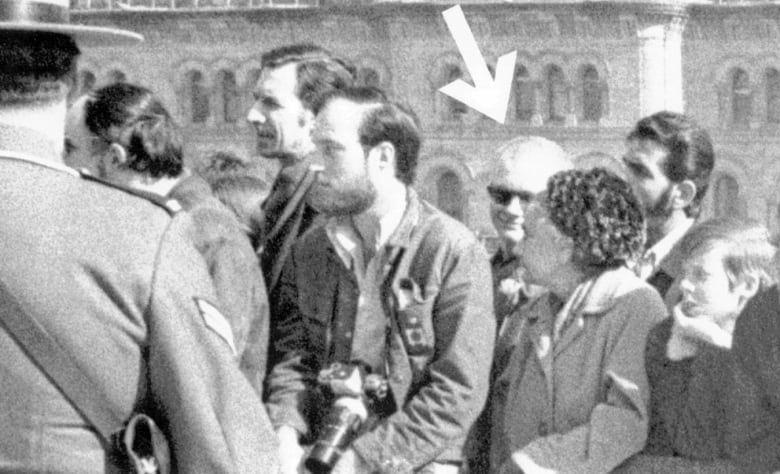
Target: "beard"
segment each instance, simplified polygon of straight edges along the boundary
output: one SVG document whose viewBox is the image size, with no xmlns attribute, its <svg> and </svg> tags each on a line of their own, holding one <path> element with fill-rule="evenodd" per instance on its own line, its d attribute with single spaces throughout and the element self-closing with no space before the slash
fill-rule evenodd
<svg viewBox="0 0 780 474">
<path fill-rule="evenodd" d="M 319 212 L 328 216 L 340 216 L 360 214 L 370 208 L 376 200 L 376 189 L 367 177 L 363 176 L 357 179 L 348 182 L 342 181 L 325 184 L 317 181 L 309 192 L 309 203 Z"/>
</svg>

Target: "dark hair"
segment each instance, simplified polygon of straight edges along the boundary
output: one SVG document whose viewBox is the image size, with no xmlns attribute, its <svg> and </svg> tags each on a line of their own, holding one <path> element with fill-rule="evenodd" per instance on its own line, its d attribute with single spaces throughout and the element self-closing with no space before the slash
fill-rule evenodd
<svg viewBox="0 0 780 474">
<path fill-rule="evenodd" d="M 183 169 L 182 139 L 180 133 L 168 111 L 149 89 L 126 83 L 117 83 L 99 89 L 93 93 L 93 99 L 88 101 L 85 106 L 85 122 L 88 129 L 107 143 L 116 143 L 128 150 L 128 167 L 139 173 L 147 174 L 154 178 L 165 176 L 174 177 L 180 175 Z"/>
<path fill-rule="evenodd" d="M 732 286 L 741 281 L 748 275 L 754 275 L 758 281 L 760 289 L 769 287 L 774 283 L 776 276 L 774 260 L 775 248 L 770 242 L 769 230 L 754 220 L 731 216 L 730 217 L 709 219 L 695 225 L 684 235 L 679 244 L 682 255 L 689 256 L 699 250 L 717 249 L 722 251 L 722 264 Z"/>
<path fill-rule="evenodd" d="M 65 84 L 75 82 L 76 60 L 80 52 L 75 42 L 70 36 L 53 33 L 13 31 L 2 31 L 0 35 L 0 95 L 0 104 L 9 105 L 54 101 L 65 97 L 66 93 Z"/>
<path fill-rule="evenodd" d="M 323 106 L 332 100 L 339 98 L 358 104 L 367 106 L 358 129 L 360 143 L 365 147 L 373 147 L 383 142 L 389 142 L 395 148 L 396 172 L 396 177 L 405 184 L 409 185 L 413 184 L 415 177 L 421 140 L 419 122 L 414 112 L 408 107 L 389 101 L 386 94 L 380 89 L 373 87 L 354 87 L 346 89 L 333 91 L 324 97 Z"/>
<path fill-rule="evenodd" d="M 196 172 L 200 175 L 207 181 L 211 183 L 213 180 L 218 179 L 227 174 L 244 174 L 249 172 L 249 166 L 246 160 L 241 158 L 232 152 L 224 151 L 217 151 L 207 157 L 204 164 L 197 168 Z"/>
<path fill-rule="evenodd" d="M 235 214 L 251 241 L 254 248 L 258 245 L 262 236 L 263 213 L 261 205 L 269 193 L 269 187 L 264 181 L 254 176 L 243 174 L 235 174 L 231 173 L 216 177 L 210 184 L 214 195 L 229 209 Z"/>
<path fill-rule="evenodd" d="M 650 140 L 663 146 L 668 150 L 668 154 L 663 163 L 662 169 L 669 180 L 676 183 L 686 180 L 692 181 L 696 187 L 696 194 L 693 200 L 685 209 L 686 215 L 690 217 L 697 217 L 701 211 L 701 202 L 708 188 L 711 173 L 714 167 L 714 151 L 709 134 L 701 128 L 690 118 L 682 114 L 667 111 L 663 111 L 641 119 L 628 136 L 628 140 Z"/>
<path fill-rule="evenodd" d="M 320 108 L 324 96 L 333 90 L 346 88 L 352 86 L 355 80 L 356 72 L 355 67 L 344 59 L 336 57 L 329 51 L 319 46 L 309 43 L 297 44 L 282 46 L 266 52 L 261 59 L 262 69 L 276 69 L 288 64 L 296 64 L 296 94 L 306 108 L 316 112 Z"/>
<path fill-rule="evenodd" d="M 587 274 L 597 273 L 609 268 L 616 268 L 637 257 L 643 250 L 645 239 L 645 224 L 641 206 L 628 184 L 622 179 L 606 169 L 597 167 L 587 170 L 569 170 L 556 173 L 548 181 L 545 203 L 550 219 L 559 231 L 574 241 L 573 262 Z"/>
</svg>

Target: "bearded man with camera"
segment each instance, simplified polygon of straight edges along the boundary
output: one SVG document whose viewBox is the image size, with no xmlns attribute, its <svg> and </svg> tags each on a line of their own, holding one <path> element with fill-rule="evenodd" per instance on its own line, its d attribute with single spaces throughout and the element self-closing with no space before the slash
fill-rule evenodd
<svg viewBox="0 0 780 474">
<path fill-rule="evenodd" d="M 270 374 L 268 408 L 278 433 L 285 459 L 292 459 L 285 472 L 295 472 L 304 456 L 300 444 L 315 443 L 304 465 L 313 472 L 392 472 L 457 473 L 461 466 L 465 436 L 485 402 L 495 334 L 495 319 L 484 315 L 493 314 L 490 269 L 486 252 L 467 228 L 419 198 L 412 188 L 421 140 L 415 114 L 385 98 L 384 94 L 373 88 L 356 88 L 332 93 L 318 112 L 313 137 L 323 169 L 310 193 L 311 204 L 329 218 L 324 225 L 307 233 L 296 245 L 282 274 L 279 304 L 273 310 L 281 329 L 276 349 L 284 356 Z"/>
</svg>

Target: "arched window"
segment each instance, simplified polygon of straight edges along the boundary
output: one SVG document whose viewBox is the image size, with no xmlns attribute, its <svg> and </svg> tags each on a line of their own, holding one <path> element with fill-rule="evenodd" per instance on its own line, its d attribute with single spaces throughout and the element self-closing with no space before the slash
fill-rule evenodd
<svg viewBox="0 0 780 474">
<path fill-rule="evenodd" d="M 460 179 L 455 172 L 449 170 L 442 173 L 438 178 L 436 184 L 436 199 L 437 205 L 442 211 L 455 218 L 462 221 L 464 217 L 464 209 L 465 199 L 463 185 Z"/>
<path fill-rule="evenodd" d="M 741 215 L 741 210 L 739 204 L 739 186 L 737 181 L 733 176 L 726 174 L 722 174 L 715 183 L 714 192 L 715 217 L 736 216 Z"/>
<path fill-rule="evenodd" d="M 468 111 L 468 107 L 460 101 L 458 101 L 451 97 L 447 96 L 446 104 L 447 119 L 452 120 L 460 120 Z M 463 72 L 459 66 L 450 64 L 445 67 L 444 76 L 443 86 L 463 77 Z"/>
<path fill-rule="evenodd" d="M 108 73 L 108 78 L 109 84 L 127 82 L 127 77 L 125 73 L 119 70 L 113 70 Z"/>
<path fill-rule="evenodd" d="M 582 117 L 584 121 L 594 122 L 598 122 L 602 116 L 602 96 L 601 83 L 597 69 L 593 65 L 588 65 L 583 68 L 581 80 L 582 86 Z"/>
<path fill-rule="evenodd" d="M 545 113 L 547 122 L 556 124 L 563 123 L 565 118 L 567 101 L 566 98 L 566 87 L 564 75 L 562 69 L 556 65 L 549 65 L 545 70 L 545 96 L 546 102 Z"/>
<path fill-rule="evenodd" d="M 192 123 L 202 124 L 207 121 L 209 114 L 209 100 L 207 91 L 204 84 L 203 75 L 199 70 L 192 70 L 187 73 L 187 98 L 190 108 L 190 119 Z"/>
<path fill-rule="evenodd" d="M 531 120 L 536 110 L 536 96 L 534 84 L 526 67 L 522 65 L 517 65 L 515 73 L 515 115 L 517 120 L 526 122 Z"/>
<path fill-rule="evenodd" d="M 766 86 L 766 104 L 767 122 L 772 123 L 780 123 L 780 72 L 774 68 L 768 68 L 765 76 Z"/>
<path fill-rule="evenodd" d="M 752 101 L 749 77 L 747 73 L 741 69 L 736 69 L 732 72 L 731 79 L 731 99 L 732 123 L 737 126 L 744 127 L 749 127 L 752 110 Z"/>
<path fill-rule="evenodd" d="M 96 77 L 94 73 L 88 70 L 82 70 L 79 75 L 79 95 L 87 94 L 93 90 L 95 86 L 96 82 Z"/>
<path fill-rule="evenodd" d="M 365 67 L 359 69 L 357 78 L 359 84 L 363 86 L 374 87 L 380 87 L 380 77 L 376 70 L 371 68 Z"/>
<path fill-rule="evenodd" d="M 220 102 L 220 110 L 224 123 L 235 123 L 238 119 L 240 111 L 239 97 L 239 93 L 235 75 L 232 71 L 226 70 L 221 70 L 218 74 L 218 99 Z"/>
</svg>

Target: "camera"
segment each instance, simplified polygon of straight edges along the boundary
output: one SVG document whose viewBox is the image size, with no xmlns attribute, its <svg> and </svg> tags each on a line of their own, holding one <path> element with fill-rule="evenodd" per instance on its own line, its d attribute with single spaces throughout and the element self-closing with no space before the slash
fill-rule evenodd
<svg viewBox="0 0 780 474">
<path fill-rule="evenodd" d="M 332 398 L 333 402 L 329 411 L 324 418 L 319 435 L 305 463 L 305 467 L 314 474 L 325 474 L 331 472 L 343 453 L 357 436 L 361 428 L 372 412 L 375 404 L 386 399 L 388 394 L 388 384 L 384 377 L 371 373 L 365 365 L 358 363 L 341 363 L 335 362 L 318 374 L 318 383 L 322 390 Z"/>
</svg>

